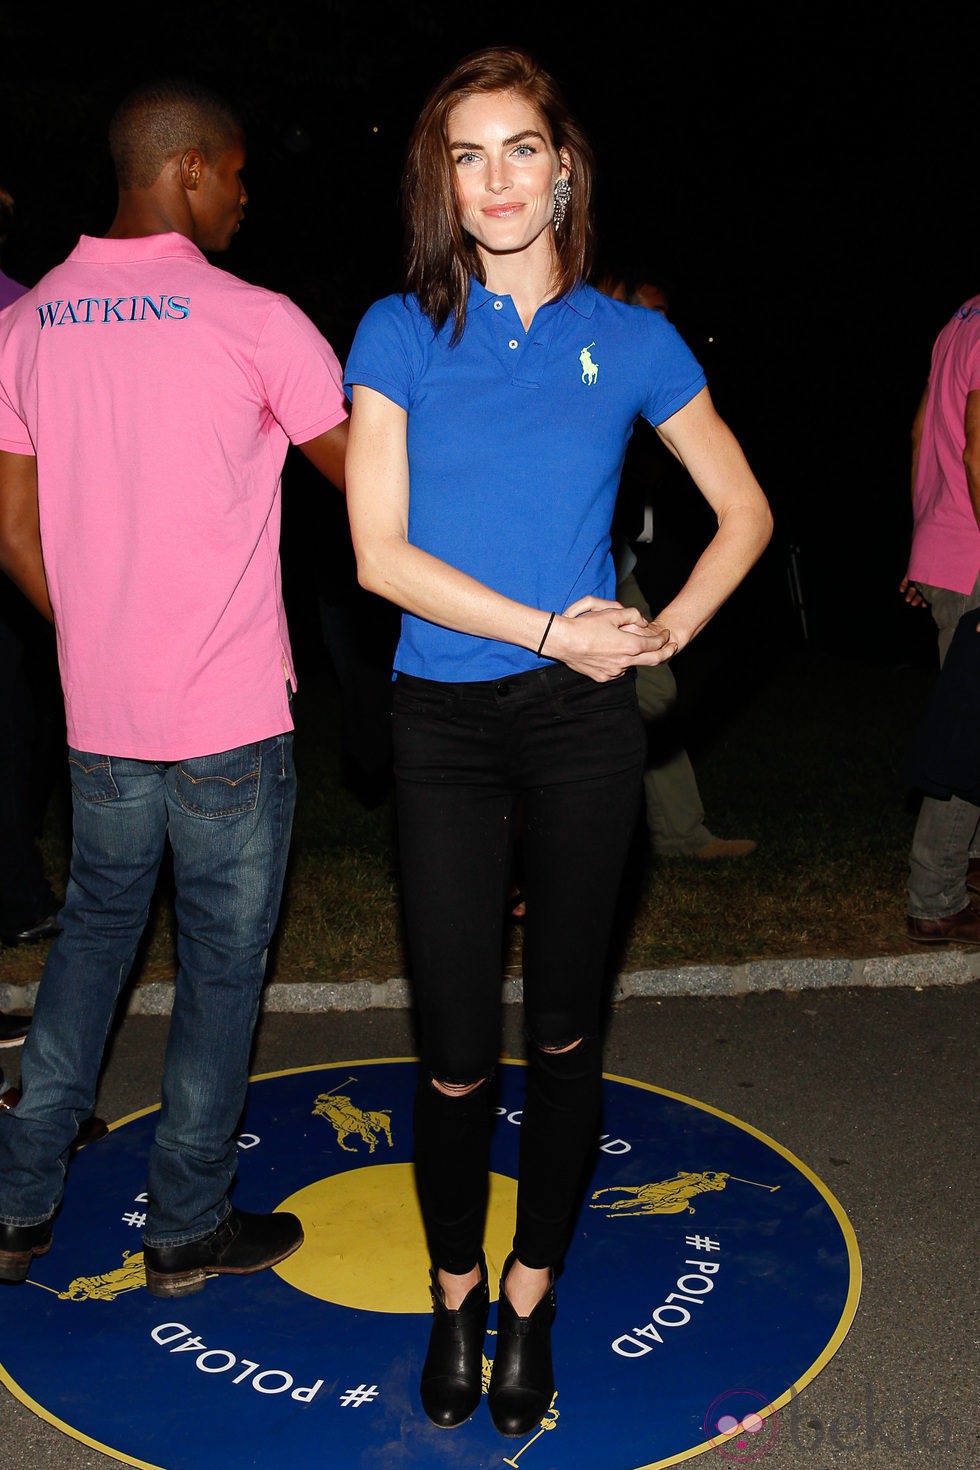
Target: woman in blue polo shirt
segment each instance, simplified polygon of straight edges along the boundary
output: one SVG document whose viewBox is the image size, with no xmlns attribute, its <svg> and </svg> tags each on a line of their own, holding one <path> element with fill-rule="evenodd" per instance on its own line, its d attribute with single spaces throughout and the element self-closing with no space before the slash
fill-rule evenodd
<svg viewBox="0 0 980 1470">
<path fill-rule="evenodd" d="M 515 802 L 522 803 L 523 885 L 529 903 L 523 945 L 524 1008 L 528 1042 L 514 1249 L 502 1268 L 489 1409 L 501 1433 L 521 1436 L 538 1423 L 554 1395 L 550 1331 L 555 1308 L 553 1287 L 596 1142 L 601 1092 L 600 1003 L 613 911 L 637 811 L 645 753 L 633 670 L 671 657 L 699 632 L 763 551 L 772 529 L 767 503 L 734 438 L 713 409 L 702 370 L 674 329 L 658 314 L 612 301 L 584 284 L 592 258 L 591 151 L 552 79 L 521 51 L 496 47 L 467 58 L 430 94 L 410 141 L 404 177 L 408 290 L 372 305 L 358 329 L 346 371 L 352 414 L 347 469 L 349 511 L 361 582 L 404 609 L 393 694 L 400 869 L 423 1060 L 415 1110 L 415 1169 L 432 1262 L 433 1325 L 420 1388 L 426 1414 L 444 1428 L 463 1422 L 478 1406 L 489 1293 L 482 1243 L 488 1179 L 491 1079 L 499 1049 L 502 933 L 509 883 Z M 718 528 L 683 589 L 652 623 L 616 603 L 609 529 L 627 443 L 638 415 L 656 425 L 718 516 Z"/>
</svg>

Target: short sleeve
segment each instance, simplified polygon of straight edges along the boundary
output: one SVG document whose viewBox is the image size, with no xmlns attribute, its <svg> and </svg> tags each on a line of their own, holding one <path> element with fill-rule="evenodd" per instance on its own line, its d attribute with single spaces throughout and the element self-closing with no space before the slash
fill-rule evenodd
<svg viewBox="0 0 980 1470">
<path fill-rule="evenodd" d="M 345 368 L 344 385 L 349 397 L 355 385 L 370 387 L 407 411 L 410 405 L 412 385 L 417 378 L 421 363 L 421 314 L 413 298 L 395 295 L 378 300 L 367 310 L 357 328 Z"/>
<path fill-rule="evenodd" d="M 305 443 L 341 423 L 347 416 L 341 366 L 332 347 L 310 319 L 288 298 L 278 297 L 258 338 L 255 366 L 267 397 L 269 408 L 293 445 Z"/>
<path fill-rule="evenodd" d="M 690 402 L 706 385 L 706 377 L 701 364 L 675 327 L 658 312 L 638 307 L 638 321 L 641 337 L 641 350 L 644 367 L 645 399 L 641 414 L 654 426 L 662 423 Z"/>
</svg>

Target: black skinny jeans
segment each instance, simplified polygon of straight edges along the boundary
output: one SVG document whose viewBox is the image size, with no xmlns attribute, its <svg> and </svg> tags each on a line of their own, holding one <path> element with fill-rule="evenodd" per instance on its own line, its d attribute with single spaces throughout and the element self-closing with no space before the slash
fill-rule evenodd
<svg viewBox="0 0 980 1470">
<path fill-rule="evenodd" d="M 401 874 L 407 938 L 420 1021 L 422 1064 L 415 1116 L 415 1173 L 434 1265 L 459 1275 L 473 1267 L 482 1245 L 489 1160 L 489 1082 L 499 1054 L 503 923 L 513 863 L 515 805 L 520 800 L 523 889 L 527 902 L 523 950 L 524 1010 L 529 1041 L 527 1090 L 522 1121 L 515 1250 L 527 1266 L 555 1266 L 563 1254 L 583 1177 L 596 1143 L 601 1088 L 600 1007 L 609 938 L 621 877 L 639 807 L 646 742 L 632 674 L 601 685 L 559 664 L 498 681 L 446 685 L 399 674 L 392 697 Z M 432 1081 L 479 1087 L 463 1096 L 446 1096 Z"/>
</svg>

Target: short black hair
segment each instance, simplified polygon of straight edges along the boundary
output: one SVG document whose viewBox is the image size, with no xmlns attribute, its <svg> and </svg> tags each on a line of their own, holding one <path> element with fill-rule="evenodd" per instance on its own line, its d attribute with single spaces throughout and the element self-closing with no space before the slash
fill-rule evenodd
<svg viewBox="0 0 980 1470">
<path fill-rule="evenodd" d="M 144 84 L 129 94 L 116 110 L 109 127 L 109 145 L 120 189 L 146 188 L 152 185 L 167 162 L 190 148 L 198 148 L 209 163 L 215 161 L 231 145 L 242 130 L 241 120 L 229 102 L 191 79 L 171 77 Z"/>
</svg>

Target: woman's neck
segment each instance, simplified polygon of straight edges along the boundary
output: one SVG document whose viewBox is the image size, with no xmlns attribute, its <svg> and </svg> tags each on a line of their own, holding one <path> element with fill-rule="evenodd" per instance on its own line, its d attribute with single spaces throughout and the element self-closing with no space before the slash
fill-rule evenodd
<svg viewBox="0 0 980 1470">
<path fill-rule="evenodd" d="M 556 258 L 552 241 L 542 236 L 541 247 L 537 250 L 531 248 L 510 254 L 494 254 L 480 250 L 485 273 L 486 288 L 493 293 L 511 297 L 526 331 L 540 306 L 554 295 Z"/>
</svg>

